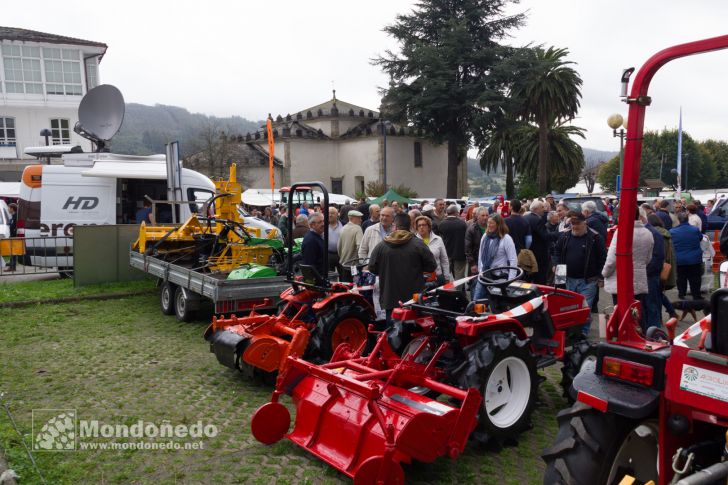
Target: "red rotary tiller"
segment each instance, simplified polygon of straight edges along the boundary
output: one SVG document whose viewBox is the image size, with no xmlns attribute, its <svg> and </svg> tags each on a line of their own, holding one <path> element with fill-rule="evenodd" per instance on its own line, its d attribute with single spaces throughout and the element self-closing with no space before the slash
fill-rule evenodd
<svg viewBox="0 0 728 485">
<path fill-rule="evenodd" d="M 434 357 L 427 365 L 415 361 L 425 348 L 425 343 L 404 359 L 391 352 L 383 333 L 369 357 L 358 357 L 359 353 L 342 344 L 331 362 L 320 367 L 290 356 L 286 374 L 281 374 L 271 400 L 254 413 L 251 423 L 253 435 L 263 444 L 273 444 L 285 436 L 290 426 L 290 414 L 278 398 L 285 393 L 291 395 L 296 405 L 296 424 L 287 437 L 295 443 L 354 479 L 354 484 L 404 484 L 404 473 L 400 464 L 414 461 L 431 462 L 443 455 L 455 458 L 462 452 L 475 425 L 481 397 L 475 389 L 462 390 L 430 378 L 436 374 Z M 449 403 L 444 403 L 410 390 L 424 388 L 451 398 Z M 438 351 L 439 356 L 446 350 L 447 344 L 443 343 Z M 349 359 L 337 360 L 348 354 Z"/>
</svg>

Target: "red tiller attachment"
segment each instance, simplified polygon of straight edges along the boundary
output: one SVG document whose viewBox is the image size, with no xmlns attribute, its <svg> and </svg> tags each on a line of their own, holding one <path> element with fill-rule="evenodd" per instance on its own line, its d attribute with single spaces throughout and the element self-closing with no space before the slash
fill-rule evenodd
<svg viewBox="0 0 728 485">
<path fill-rule="evenodd" d="M 289 358 L 289 367 L 285 374 L 280 376 L 271 401 L 258 409 L 252 417 L 251 428 L 254 436 L 262 443 L 273 444 L 285 436 L 290 424 L 290 413 L 278 400 L 282 393 L 290 394 L 296 406 L 296 421 L 293 430 L 287 436 L 290 440 L 354 479 L 354 483 L 404 483 L 404 474 L 400 464 L 414 461 L 431 462 L 442 455 L 455 458 L 463 451 L 469 436 L 475 427 L 481 396 L 476 389 L 462 390 L 436 381 L 427 376 L 434 373 L 434 359 L 427 366 L 413 361 L 425 346 L 426 342 L 412 355 L 389 368 L 390 359 L 386 356 L 386 337 L 380 336 L 377 347 L 368 358 L 360 357 L 317 366 L 296 358 Z M 459 406 L 441 402 L 411 391 L 415 387 L 428 389 L 460 402 Z"/>
<path fill-rule="evenodd" d="M 282 314 L 275 316 L 257 314 L 254 310 L 249 316 L 240 318 L 233 315 L 229 318 L 214 318 L 212 323 L 205 333 L 205 337 L 210 343 L 211 350 L 221 364 L 234 369 L 242 369 L 246 365 L 268 372 L 283 371 L 286 365 L 288 356 L 303 356 L 308 344 L 310 335 L 309 328 L 295 317 L 289 318 Z"/>
</svg>

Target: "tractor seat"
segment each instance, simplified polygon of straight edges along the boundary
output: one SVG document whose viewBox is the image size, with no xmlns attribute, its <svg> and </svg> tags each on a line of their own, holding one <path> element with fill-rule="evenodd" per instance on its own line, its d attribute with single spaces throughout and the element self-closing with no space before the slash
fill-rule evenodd
<svg viewBox="0 0 728 485">
<path fill-rule="evenodd" d="M 303 265 L 303 264 L 299 266 L 303 279 L 304 283 L 314 285 L 320 287 L 325 287 L 326 284 L 323 278 L 315 267 L 311 265 Z"/>
<path fill-rule="evenodd" d="M 728 288 L 722 288 L 713 292 L 710 299 L 711 307 L 711 351 L 724 355 L 728 355 Z"/>
<path fill-rule="evenodd" d="M 468 301 L 464 293 L 461 291 L 446 290 L 438 289 L 436 292 L 438 307 L 440 308 L 458 313 L 464 313 L 468 304 Z"/>
</svg>

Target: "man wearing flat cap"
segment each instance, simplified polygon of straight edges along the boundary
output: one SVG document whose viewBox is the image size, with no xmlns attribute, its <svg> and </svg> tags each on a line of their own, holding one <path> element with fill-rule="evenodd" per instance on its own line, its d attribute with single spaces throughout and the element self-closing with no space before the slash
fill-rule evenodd
<svg viewBox="0 0 728 485">
<path fill-rule="evenodd" d="M 341 281 L 348 282 L 352 281 L 351 267 L 355 264 L 347 264 L 358 258 L 358 250 L 363 236 L 363 232 L 361 226 L 363 217 L 363 213 L 353 208 L 347 212 L 348 222 L 341 231 L 337 246 L 338 250 L 340 264 L 339 271 Z"/>
</svg>

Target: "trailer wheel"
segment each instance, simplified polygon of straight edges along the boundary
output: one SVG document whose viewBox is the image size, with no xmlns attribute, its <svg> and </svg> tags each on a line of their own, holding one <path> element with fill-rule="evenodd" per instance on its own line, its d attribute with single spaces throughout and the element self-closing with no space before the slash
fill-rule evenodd
<svg viewBox="0 0 728 485">
<path fill-rule="evenodd" d="M 567 399 L 570 404 L 575 403 L 569 392 L 575 377 L 582 371 L 594 371 L 597 362 L 596 349 L 596 344 L 585 339 L 574 342 L 571 350 L 565 355 L 563 367 L 561 368 L 562 376 L 561 384 L 563 391 L 563 396 Z"/>
<path fill-rule="evenodd" d="M 343 343 L 348 343 L 352 349 L 358 349 L 368 336 L 368 324 L 371 319 L 367 310 L 356 303 L 343 306 L 335 306 L 319 316 L 317 330 L 317 337 L 311 340 L 319 357 L 328 361 L 337 347 Z"/>
<path fill-rule="evenodd" d="M 174 312 L 178 320 L 182 322 L 191 322 L 193 315 L 193 310 L 191 309 L 190 300 L 183 289 L 178 288 L 175 292 L 174 305 Z"/>
<path fill-rule="evenodd" d="M 500 441 L 513 438 L 530 425 L 530 418 L 537 396 L 538 379 L 535 359 L 531 354 L 526 340 L 520 340 L 512 333 L 498 333 L 489 336 L 469 351 L 478 353 L 469 360 L 468 374 L 473 373 L 482 397 L 482 401 L 478 418 L 478 430 L 489 438 L 493 438 Z"/>
<path fill-rule="evenodd" d="M 160 304 L 161 312 L 166 315 L 175 315 L 175 301 L 177 286 L 173 284 L 168 282 L 164 282 L 161 286 L 160 291 Z"/>
<path fill-rule="evenodd" d="M 636 478 L 638 483 L 645 483 L 650 480 L 658 481 L 657 468 L 658 453 L 657 444 L 657 423 L 653 420 L 639 422 L 611 413 L 603 413 L 577 401 L 574 406 L 559 413 L 557 417 L 559 428 L 554 445 L 545 451 L 542 456 L 547 465 L 543 484 L 585 485 L 618 483 L 627 474 Z"/>
</svg>

